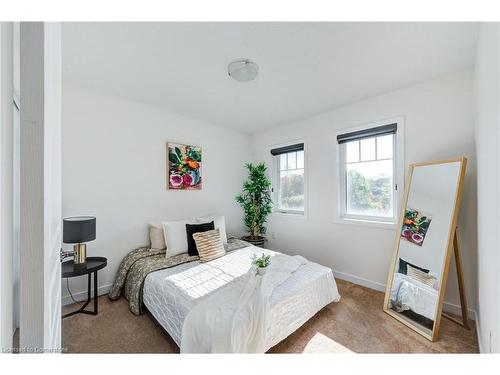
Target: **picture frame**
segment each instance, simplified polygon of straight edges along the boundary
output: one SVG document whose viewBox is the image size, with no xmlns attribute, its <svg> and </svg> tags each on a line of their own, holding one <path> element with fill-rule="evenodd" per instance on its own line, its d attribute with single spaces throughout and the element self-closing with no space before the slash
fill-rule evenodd
<svg viewBox="0 0 500 375">
<path fill-rule="evenodd" d="M 203 185 L 202 172 L 202 147 L 195 145 L 170 142 L 167 142 L 166 147 L 166 160 L 167 164 L 166 177 L 166 184 L 167 190 L 201 190 Z"/>
</svg>

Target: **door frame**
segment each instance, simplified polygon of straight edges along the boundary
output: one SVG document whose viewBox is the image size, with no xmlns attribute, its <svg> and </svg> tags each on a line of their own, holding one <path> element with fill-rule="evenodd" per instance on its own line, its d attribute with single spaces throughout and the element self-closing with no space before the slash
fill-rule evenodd
<svg viewBox="0 0 500 375">
<path fill-rule="evenodd" d="M 0 140 L 0 318 L 0 345 L 2 350 L 7 352 L 11 350 L 13 345 L 14 324 L 13 313 L 13 220 L 13 105 L 13 31 L 11 22 L 0 22 Z"/>
<path fill-rule="evenodd" d="M 21 124 L 20 141 L 20 193 L 21 199 L 20 210 L 20 349 L 27 352 L 61 352 L 61 266 L 60 262 L 61 230 L 61 101 L 62 92 L 61 63 L 61 23 L 21 22 L 20 27 Z"/>
</svg>

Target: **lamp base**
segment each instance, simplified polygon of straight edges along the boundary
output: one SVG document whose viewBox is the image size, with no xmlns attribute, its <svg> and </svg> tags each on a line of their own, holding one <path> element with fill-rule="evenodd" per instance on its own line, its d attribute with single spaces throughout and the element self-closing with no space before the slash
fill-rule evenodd
<svg viewBox="0 0 500 375">
<path fill-rule="evenodd" d="M 82 265 L 86 264 L 86 244 L 79 243 L 79 244 L 74 245 L 74 264 L 77 265 Z"/>
</svg>

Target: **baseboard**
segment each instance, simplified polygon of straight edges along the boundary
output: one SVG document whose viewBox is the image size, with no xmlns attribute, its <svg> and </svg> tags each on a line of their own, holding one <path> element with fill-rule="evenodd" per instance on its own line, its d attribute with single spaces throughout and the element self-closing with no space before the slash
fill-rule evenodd
<svg viewBox="0 0 500 375">
<path fill-rule="evenodd" d="M 461 316 L 461 306 L 456 304 L 444 301 L 443 306 L 443 311 L 459 316 Z M 468 318 L 475 321 L 476 319 L 476 312 L 474 309 L 468 308 Z"/>
<path fill-rule="evenodd" d="M 382 292 L 386 292 L 386 284 L 381 283 L 366 279 L 361 277 L 346 273 L 334 270 L 333 272 L 335 277 L 343 280 L 375 290 Z M 459 305 L 445 301 L 443 305 L 443 310 L 449 313 L 456 315 L 461 315 L 461 308 Z M 476 310 L 468 308 L 469 315 L 469 319 L 476 320 Z"/>
<path fill-rule="evenodd" d="M 86 300 L 87 296 L 87 290 L 83 290 L 85 291 L 73 292 L 73 297 L 78 301 L 82 301 Z M 112 285 L 113 284 L 107 284 L 98 287 L 98 294 L 99 296 L 103 295 L 108 294 L 109 291 Z M 62 297 L 62 306 L 74 303 L 71 298 L 71 297 L 68 292 L 68 294 Z"/>
<path fill-rule="evenodd" d="M 350 274 L 334 270 L 333 272 L 335 277 L 346 281 L 372 289 L 383 292 L 385 292 L 386 288 L 385 284 L 373 281 L 360 277 Z"/>
</svg>

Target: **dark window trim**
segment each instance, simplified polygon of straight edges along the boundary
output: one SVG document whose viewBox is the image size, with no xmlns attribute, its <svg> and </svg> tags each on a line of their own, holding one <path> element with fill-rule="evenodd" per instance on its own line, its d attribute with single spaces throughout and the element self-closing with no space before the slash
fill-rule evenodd
<svg viewBox="0 0 500 375">
<path fill-rule="evenodd" d="M 395 134 L 397 131 L 397 123 L 393 123 L 391 124 L 385 125 L 366 129 L 358 131 L 351 132 L 343 134 L 337 136 L 337 142 L 340 144 L 358 140 L 379 136 L 391 134 Z"/>
<path fill-rule="evenodd" d="M 299 144 L 295 144 L 282 147 L 276 148 L 270 150 L 271 154 L 275 156 L 278 155 L 289 153 L 291 152 L 302 151 L 304 150 L 304 143 L 297 143 Z"/>
</svg>

